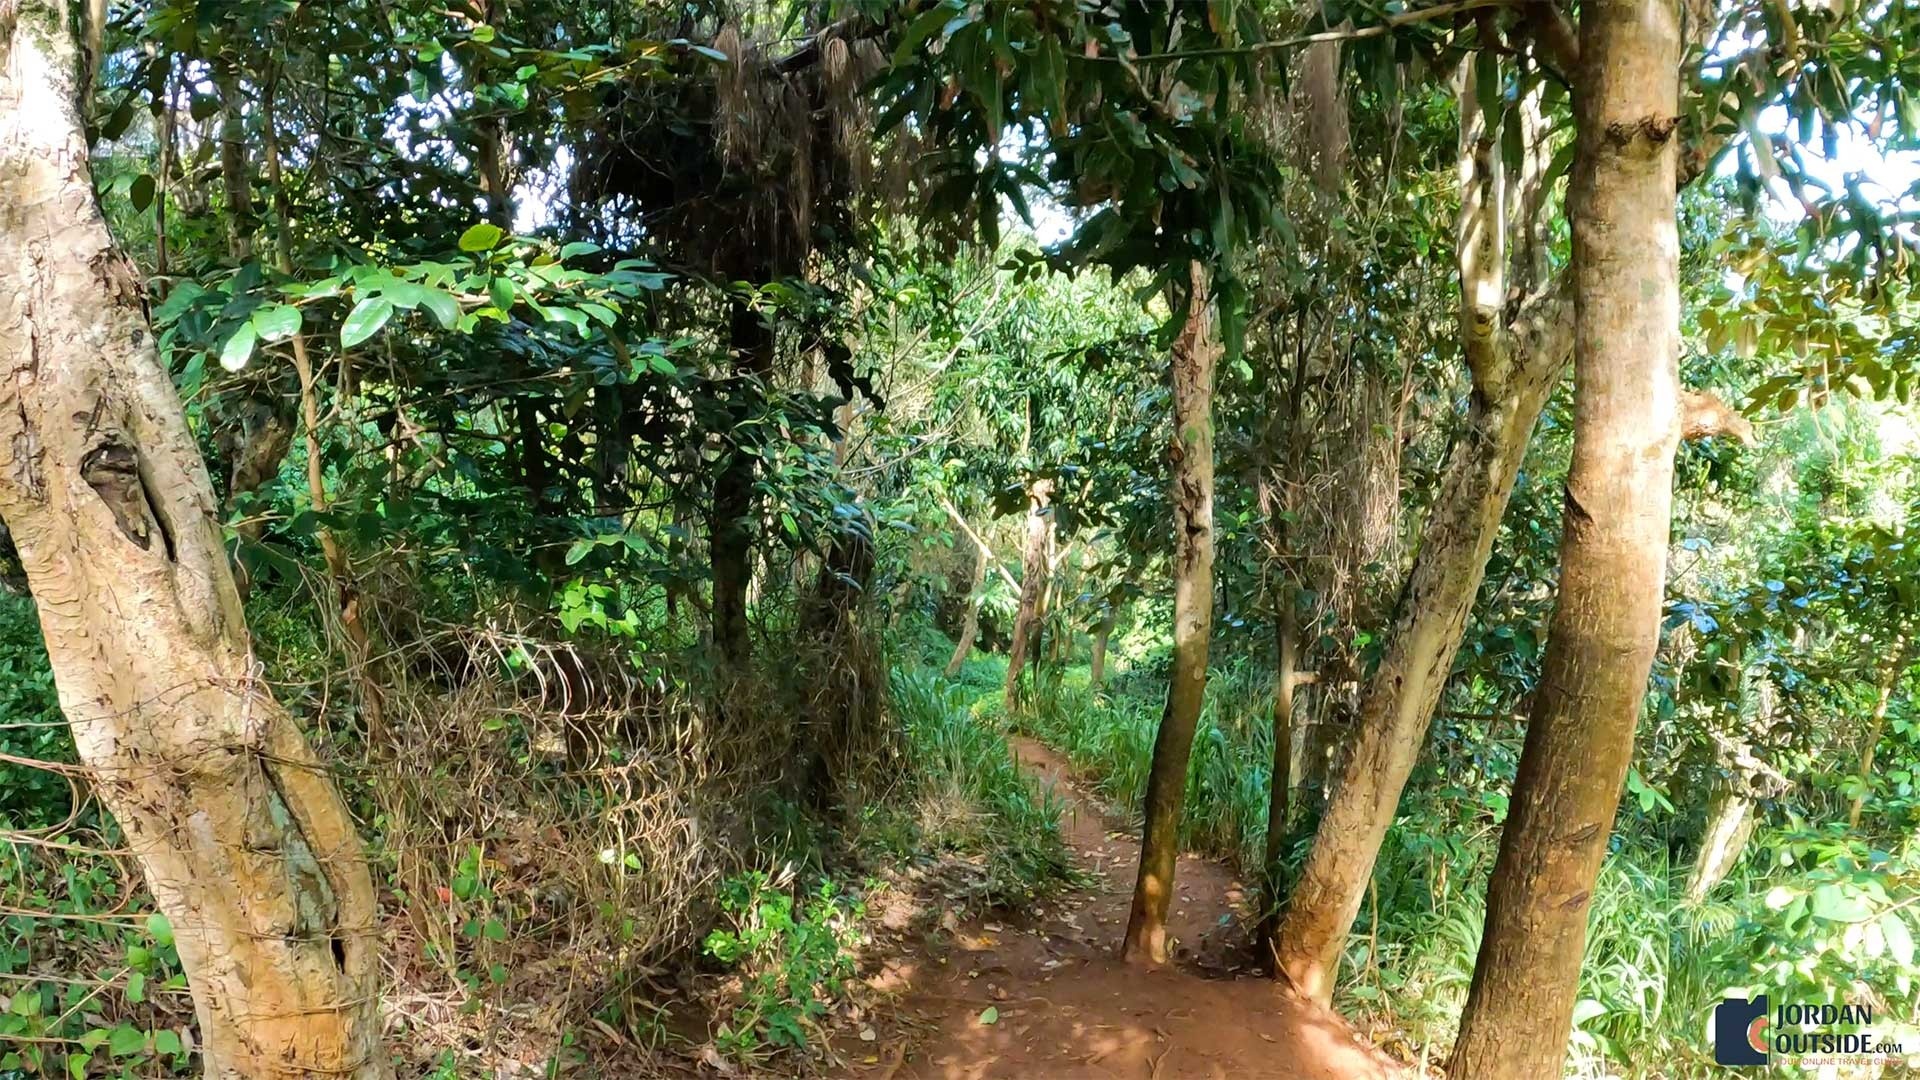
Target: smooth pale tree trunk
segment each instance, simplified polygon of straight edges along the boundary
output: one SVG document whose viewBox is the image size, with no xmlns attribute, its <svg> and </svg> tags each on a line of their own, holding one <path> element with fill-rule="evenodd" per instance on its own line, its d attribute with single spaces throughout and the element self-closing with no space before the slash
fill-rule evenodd
<svg viewBox="0 0 1920 1080">
<path fill-rule="evenodd" d="M 1380 663 L 1362 690 L 1356 731 L 1319 823 L 1314 842 L 1272 942 L 1276 974 L 1313 1001 L 1330 1001 L 1346 939 L 1371 880 L 1375 860 L 1444 689 L 1534 427 L 1572 352 L 1571 308 L 1565 293 L 1541 293 L 1509 327 L 1499 321 L 1506 297 L 1503 180 L 1496 133 L 1478 110 L 1471 65 L 1489 60 L 1481 56 L 1466 63 L 1456 86 L 1461 116 L 1460 163 L 1463 200 L 1456 241 L 1462 286 L 1460 320 L 1463 352 L 1474 383 L 1466 426 L 1450 448 L 1441 481 Z"/>
<path fill-rule="evenodd" d="M 1680 434 L 1678 245 L 1675 210 L 1681 21 L 1677 0 L 1589 0 L 1580 11 L 1580 67 L 1575 78 L 1576 149 L 1568 196 L 1575 298 L 1575 439 L 1565 498 L 1559 590 L 1529 728 L 1489 889 L 1484 935 L 1448 1075 L 1477 1080 L 1558 1076 L 1571 1027 L 1591 894 L 1607 846 L 1658 641 L 1671 515 L 1673 461 Z"/>
<path fill-rule="evenodd" d="M 1738 861 L 1758 821 L 1755 799 L 1780 794 L 1790 785 L 1785 777 L 1754 753 L 1754 744 L 1763 740 L 1776 723 L 1776 697 L 1773 684 L 1749 671 L 1742 671 L 1742 697 L 1751 689 L 1756 705 L 1750 717 L 1737 710 L 1730 718 L 1732 730 L 1712 733 L 1721 750 L 1716 755 L 1718 777 L 1710 789 L 1706 824 L 1683 892 L 1689 903 L 1699 903 L 1724 879 Z M 1739 663 L 1740 652 L 1731 653 L 1732 662 Z"/>
<path fill-rule="evenodd" d="M 95 204 L 77 107 L 76 63 L 63 4 L 28 0 L 0 8 L 0 458 L 0 516 L 11 530 L 35 596 L 63 708 L 96 793 L 123 829 L 160 910 L 168 917 L 193 996 L 207 1075 L 220 1078 L 376 1077 L 388 1074 L 379 1040 L 375 897 L 359 839 L 338 793 L 295 723 L 262 683 L 219 532 L 212 487 L 142 311 L 139 281 L 113 244 Z"/>
<path fill-rule="evenodd" d="M 1053 484 L 1049 478 L 1033 480 L 1029 488 L 1029 506 L 1022 549 L 1022 572 L 1019 591 L 1020 598 L 1013 629 L 1003 693 L 1003 709 L 1010 716 L 1016 708 L 1018 681 L 1036 634 L 1042 599 L 1047 583 L 1047 549 L 1053 522 L 1048 510 Z"/>
<path fill-rule="evenodd" d="M 1699 903 L 1724 879 L 1738 860 L 1756 824 L 1752 801 L 1735 784 L 1723 783 L 1715 786 L 1708 808 L 1707 823 L 1685 889 L 1685 896 L 1690 903 Z"/>
<path fill-rule="evenodd" d="M 1882 736 L 1894 691 L 1913 659 L 1913 641 L 1909 635 L 1901 634 L 1896 642 L 1893 661 L 1882 674 L 1867 736 L 1862 751 L 1858 774 L 1864 786 L 1870 779 L 1877 746 Z M 1864 788 L 1853 800 L 1849 809 L 1848 822 L 1850 829 L 1857 828 L 1862 813 L 1866 792 Z"/>
<path fill-rule="evenodd" d="M 1097 687 L 1103 684 L 1109 640 L 1117 620 L 1117 613 L 1110 606 L 1095 627 L 1091 647 L 1090 670 L 1090 686 Z"/>
<path fill-rule="evenodd" d="M 1169 449 L 1174 536 L 1173 564 L 1174 590 L 1173 660 L 1166 706 L 1157 734 L 1145 794 L 1142 852 L 1121 957 L 1136 963 L 1163 965 L 1170 955 L 1165 924 L 1172 894 L 1189 759 L 1204 698 L 1213 611 L 1213 511 L 1214 477 L 1212 411 L 1214 371 L 1221 349 L 1213 333 L 1208 274 L 1197 261 L 1190 265 L 1186 319 L 1172 349 L 1173 437 Z"/>
<path fill-rule="evenodd" d="M 971 653 L 978 630 L 980 606 L 989 558 L 987 551 L 979 550 L 976 554 L 975 566 L 966 602 L 966 609 L 960 634 L 945 673 L 949 679 L 958 675 L 965 661 Z"/>
</svg>

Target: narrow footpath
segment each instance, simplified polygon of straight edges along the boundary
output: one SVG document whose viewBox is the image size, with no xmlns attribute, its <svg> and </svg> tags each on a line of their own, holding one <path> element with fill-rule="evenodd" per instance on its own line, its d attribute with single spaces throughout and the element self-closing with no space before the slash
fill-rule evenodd
<svg viewBox="0 0 1920 1080">
<path fill-rule="evenodd" d="M 1396 1064 L 1364 1043 L 1339 1015 L 1283 994 L 1270 980 L 1234 969 L 1244 962 L 1243 928 L 1235 914 L 1251 897 L 1226 867 L 1209 859 L 1181 857 L 1170 929 L 1180 943 L 1176 959 L 1163 970 L 1147 971 L 1119 962 L 1113 950 L 1124 929 L 1139 843 L 1101 815 L 1094 800 L 1075 787 L 1060 756 L 1033 740 L 1015 739 L 1015 753 L 1022 766 L 1063 803 L 1062 837 L 1088 881 L 1084 886 L 1030 914 L 966 921 L 930 938 L 924 951 L 889 963 L 878 984 L 897 995 L 897 1019 L 848 1075 L 869 1080 L 976 1080 L 980 1078 L 1270 1078 L 1274 1080 L 1363 1080 L 1398 1076 Z"/>
</svg>

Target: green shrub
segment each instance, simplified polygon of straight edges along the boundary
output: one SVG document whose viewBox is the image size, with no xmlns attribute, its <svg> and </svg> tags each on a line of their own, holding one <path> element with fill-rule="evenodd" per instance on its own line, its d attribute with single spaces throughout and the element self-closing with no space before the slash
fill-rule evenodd
<svg viewBox="0 0 1920 1080">
<path fill-rule="evenodd" d="M 29 598 L 0 592 L 0 755 L 63 764 L 75 761 L 72 739 L 60 709 L 34 603 Z M 0 826 L 44 827 L 64 820 L 72 809 L 70 785 L 59 773 L 9 760 L 0 760 Z"/>
<path fill-rule="evenodd" d="M 756 871 L 727 878 L 720 887 L 719 902 L 727 926 L 711 931 L 703 942 L 704 953 L 740 975 L 743 981 L 729 1019 L 719 1026 L 714 1042 L 723 1054 L 745 1060 L 761 1059 L 777 1051 L 800 1051 L 822 1030 L 822 1019 L 844 994 L 846 981 L 853 975 L 865 909 L 858 900 L 842 895 L 831 880 L 823 880 L 815 890 L 797 897 L 790 890 L 791 871 L 776 877 Z"/>
</svg>

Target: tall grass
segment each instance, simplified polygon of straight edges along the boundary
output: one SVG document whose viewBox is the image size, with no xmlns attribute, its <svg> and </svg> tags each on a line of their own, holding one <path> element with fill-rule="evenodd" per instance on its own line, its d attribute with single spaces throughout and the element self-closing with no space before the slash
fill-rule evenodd
<svg viewBox="0 0 1920 1080">
<path fill-rule="evenodd" d="M 1823 975 L 1806 962 L 1793 990 L 1770 981 L 1763 965 L 1791 958 L 1809 931 L 1768 904 L 1783 888 L 1803 894 L 1829 879 L 1805 861 L 1772 857 L 1793 844 L 1782 830 L 1763 831 L 1749 843 L 1749 856 L 1703 905 L 1681 903 L 1686 866 L 1671 865 L 1665 833 L 1675 824 L 1627 809 L 1590 901 L 1589 932 L 1565 1074 L 1571 1077 L 1691 1078 L 1717 1075 L 1705 1037 L 1711 1010 L 1728 992 L 1773 985 L 1777 993 L 1845 995 L 1848 976 L 1831 974 L 1854 961 L 1829 953 Z M 1381 850 L 1370 890 L 1349 939 L 1335 1003 L 1350 1016 L 1368 1016 L 1404 1036 L 1412 1051 L 1442 1062 L 1456 1033 L 1480 942 L 1486 884 L 1496 853 L 1504 791 L 1470 791 L 1448 783 L 1431 757 L 1410 786 Z M 1227 858 L 1251 874 L 1263 852 L 1271 753 L 1269 673 L 1253 660 L 1229 657 L 1214 668 L 1190 766 L 1182 841 L 1188 849 Z M 1046 672 L 1010 724 L 1061 751 L 1101 797 L 1123 812 L 1139 812 L 1164 696 L 1164 679 L 1131 674 L 1098 689 L 1089 687 L 1084 666 Z M 999 717 L 1004 659 L 980 656 L 967 664 L 960 683 L 977 715 Z M 1875 989 L 1893 1003 L 1893 1020 L 1916 1007 L 1900 973 L 1862 952 L 1859 969 L 1880 972 Z M 1920 852 L 1894 857 L 1920 866 Z"/>
<path fill-rule="evenodd" d="M 891 701 L 904 730 L 915 774 L 917 819 L 923 845 L 979 856 L 985 867 L 985 901 L 1002 906 L 1048 893 L 1067 880 L 1070 871 L 1059 829 L 1060 807 L 1057 799 L 1023 774 L 1015 762 L 1004 734 L 997 727 L 974 716 L 969 707 L 976 694 L 927 668 L 898 668 L 891 674 Z"/>
</svg>

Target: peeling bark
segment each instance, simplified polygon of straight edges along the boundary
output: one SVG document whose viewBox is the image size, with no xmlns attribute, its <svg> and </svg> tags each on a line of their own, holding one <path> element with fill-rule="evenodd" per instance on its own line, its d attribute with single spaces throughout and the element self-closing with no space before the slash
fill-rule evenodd
<svg viewBox="0 0 1920 1080">
<path fill-rule="evenodd" d="M 1186 322 L 1173 346 L 1172 379 L 1174 410 L 1173 438 L 1169 448 L 1174 535 L 1173 571 L 1174 581 L 1173 661 L 1166 706 L 1157 732 L 1145 797 L 1142 849 L 1122 957 L 1134 963 L 1162 965 L 1170 958 L 1165 924 L 1172 894 L 1189 759 L 1204 699 L 1213 612 L 1213 509 L 1214 475 L 1212 409 L 1214 370 L 1221 350 L 1213 332 L 1208 275 L 1197 261 L 1189 266 Z"/>
<path fill-rule="evenodd" d="M 359 839 L 343 803 L 298 727 L 261 682 L 215 517 L 215 495 L 144 317 L 136 277 L 112 244 L 94 198 L 76 102 L 77 63 L 64 4 L 27 0 L 12 9 L 0 4 L 0 391 L 0 517 L 11 530 L 36 599 L 62 706 L 97 793 L 123 829 L 161 911 L 169 917 L 197 1011 L 206 1075 L 219 1078 L 380 1077 L 390 1073 L 379 1042 L 375 896 Z"/>
</svg>

